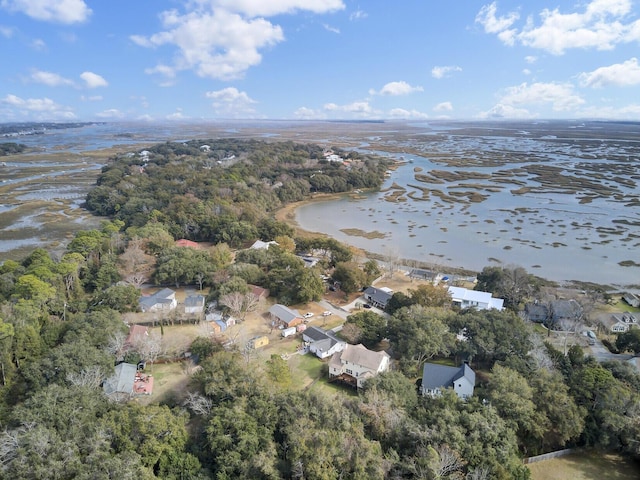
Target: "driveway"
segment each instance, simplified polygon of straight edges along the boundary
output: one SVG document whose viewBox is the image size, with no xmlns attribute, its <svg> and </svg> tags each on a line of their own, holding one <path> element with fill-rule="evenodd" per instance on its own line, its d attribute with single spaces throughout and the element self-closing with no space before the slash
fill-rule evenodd
<svg viewBox="0 0 640 480">
<path fill-rule="evenodd" d="M 632 358 L 633 358 L 633 354 L 616 354 L 612 353 L 604 346 L 600 340 L 596 339 L 595 344 L 590 346 L 591 354 L 598 362 L 603 362 L 613 360 L 623 361 L 627 361 Z"/>
</svg>

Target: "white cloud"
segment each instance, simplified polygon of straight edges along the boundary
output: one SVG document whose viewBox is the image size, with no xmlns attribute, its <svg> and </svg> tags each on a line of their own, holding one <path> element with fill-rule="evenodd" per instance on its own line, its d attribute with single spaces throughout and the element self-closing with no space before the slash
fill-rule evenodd
<svg viewBox="0 0 640 480">
<path fill-rule="evenodd" d="M 331 26 L 327 24 L 323 24 L 323 28 L 328 31 L 332 33 L 340 34 L 340 30 L 338 28 L 334 27 Z"/>
<path fill-rule="evenodd" d="M 526 55 L 525 60 L 528 64 L 532 64 L 536 62 L 538 58 L 535 56 L 527 56 Z"/>
<path fill-rule="evenodd" d="M 523 69 L 522 72 L 524 75 L 528 75 L 527 76 L 532 74 L 532 71 L 528 69 Z"/>
<path fill-rule="evenodd" d="M 192 0 L 184 3 L 184 13 L 174 9 L 162 12 L 160 17 L 163 25 L 163 30 L 150 36 L 133 35 L 129 38 L 139 46 L 150 48 L 162 46 L 175 46 L 177 50 L 175 63 L 170 66 L 173 74 L 183 70 L 193 70 L 202 77 L 224 80 L 240 79 L 248 69 L 261 63 L 262 59 L 261 51 L 284 41 L 284 33 L 280 26 L 272 23 L 264 18 L 300 11 L 306 11 L 318 14 L 329 13 L 344 9 L 345 5 L 341 0 Z M 157 67 L 146 71 L 153 73 L 164 73 L 168 71 Z M 327 24 L 326 28 L 337 31 Z"/>
<path fill-rule="evenodd" d="M 150 37 L 132 36 L 131 40 L 143 47 L 152 47 L 166 45 L 175 45 L 178 49 L 177 60 L 171 68 L 175 71 L 190 69 L 194 69 L 199 76 L 224 80 L 229 80 L 241 77 L 247 69 L 260 63 L 262 58 L 260 50 L 285 40 L 282 29 L 263 19 L 246 20 L 237 14 L 222 10 L 217 10 L 212 12 L 196 11 L 181 15 L 175 10 L 163 12 L 162 17 L 163 24 L 167 30 L 155 34 Z"/>
<path fill-rule="evenodd" d="M 237 12 L 245 15 L 249 17 L 268 16 L 291 13 L 298 11 L 308 11 L 318 14 L 328 13 L 344 9 L 345 6 L 342 0 L 238 0 L 195 0 L 195 2 L 203 6 L 221 7 L 229 11 Z"/>
<path fill-rule="evenodd" d="M 242 92 L 234 87 L 229 87 L 221 90 L 205 92 L 205 96 L 214 100 L 212 104 L 215 113 L 220 116 L 240 118 L 245 117 L 254 117 L 256 112 L 251 105 L 258 103 L 249 97 L 246 92 Z"/>
<path fill-rule="evenodd" d="M 361 101 L 359 102 L 354 102 L 350 104 L 342 105 L 338 105 L 334 103 L 329 103 L 324 105 L 324 110 L 329 111 L 345 112 L 350 113 L 367 115 L 373 113 L 373 110 L 369 103 L 365 101 Z"/>
<path fill-rule="evenodd" d="M 108 82 L 104 78 L 99 75 L 89 71 L 85 71 L 79 76 L 85 83 L 88 88 L 93 88 L 104 87 L 108 86 Z"/>
<path fill-rule="evenodd" d="M 640 67 L 636 58 L 634 57 L 620 64 L 615 64 L 608 66 L 599 68 L 591 72 L 583 73 L 579 76 L 582 86 L 597 88 L 603 87 L 611 85 L 616 86 L 631 86 L 640 84 Z"/>
<path fill-rule="evenodd" d="M 476 16 L 475 21 L 483 26 L 486 33 L 500 33 L 508 30 L 519 18 L 519 14 L 516 12 L 512 12 L 505 16 L 499 17 L 496 16 L 497 10 L 497 2 L 494 2 L 489 5 L 484 5 Z"/>
<path fill-rule="evenodd" d="M 510 105 L 497 104 L 488 111 L 480 113 L 478 117 L 482 119 L 509 118 L 513 119 L 520 118 L 531 118 L 533 117 L 529 111 L 525 109 L 516 108 Z"/>
<path fill-rule="evenodd" d="M 448 76 L 453 72 L 457 72 L 462 71 L 462 68 L 458 66 L 436 66 L 432 68 L 431 74 L 433 78 L 439 79 L 444 78 Z"/>
<path fill-rule="evenodd" d="M 186 120 L 190 117 L 185 116 L 182 111 L 182 109 L 177 109 L 177 111 L 173 113 L 166 116 L 165 119 L 173 121 L 181 121 Z"/>
<path fill-rule="evenodd" d="M 448 102 L 442 102 L 436 105 L 433 109 L 433 110 L 437 112 L 441 112 L 445 111 L 448 112 L 453 111 L 453 107 L 451 102 L 447 101 Z"/>
<path fill-rule="evenodd" d="M 306 107 L 299 107 L 294 113 L 294 117 L 300 119 L 306 120 L 317 119 L 325 118 L 325 115 L 322 113 Z"/>
<path fill-rule="evenodd" d="M 507 46 L 518 42 L 525 46 L 541 49 L 559 56 L 569 49 L 578 48 L 604 50 L 611 50 L 618 44 L 640 40 L 640 20 L 626 24 L 628 15 L 632 10 L 632 0 L 593 0 L 584 7 L 583 12 L 561 13 L 559 9 L 543 9 L 540 13 L 540 22 L 537 26 L 533 18 L 528 18 L 524 27 L 519 31 L 510 28 L 519 18 L 518 14 L 513 12 L 503 17 L 496 17 L 497 7 L 496 2 L 482 8 L 476 17 L 476 21 L 484 26 L 485 32 L 496 34 Z"/>
<path fill-rule="evenodd" d="M 125 117 L 124 113 L 117 109 L 108 109 L 101 112 L 97 113 L 96 112 L 96 117 L 106 119 L 120 119 Z"/>
<path fill-rule="evenodd" d="M 11 27 L 3 25 L 0 25 L 0 35 L 8 39 L 13 37 L 15 30 Z"/>
<path fill-rule="evenodd" d="M 372 95 L 381 95 L 394 96 L 407 95 L 416 92 L 424 91 L 421 86 L 412 86 L 404 81 L 396 81 L 385 84 L 378 92 L 372 89 L 368 91 Z"/>
<path fill-rule="evenodd" d="M 566 83 L 534 83 L 530 85 L 525 82 L 520 85 L 507 88 L 499 103 L 505 106 L 507 106 L 550 104 L 554 111 L 568 111 L 576 108 L 585 102 L 579 95 L 575 94 L 572 84 Z"/>
<path fill-rule="evenodd" d="M 90 102 L 97 101 L 102 101 L 103 99 L 103 97 L 99 95 L 93 96 L 87 96 L 81 95 L 80 99 L 82 100 L 80 101 L 92 101 Z"/>
<path fill-rule="evenodd" d="M 30 77 L 31 81 L 53 87 L 62 86 L 73 86 L 74 82 L 59 75 L 55 73 L 43 71 L 34 71 Z"/>
<path fill-rule="evenodd" d="M 349 20 L 354 21 L 363 19 L 368 17 L 367 13 L 359 9 L 350 14 L 349 16 Z"/>
<path fill-rule="evenodd" d="M 640 115 L 640 104 L 629 104 L 629 105 L 619 108 L 609 106 L 603 107 L 591 107 L 580 111 L 580 114 L 584 117 L 590 118 L 611 119 L 625 119 L 636 120 Z"/>
<path fill-rule="evenodd" d="M 427 113 L 420 112 L 416 110 L 408 110 L 400 108 L 395 108 L 389 111 L 389 118 L 400 119 L 427 119 L 428 117 Z"/>
<path fill-rule="evenodd" d="M 24 99 L 15 95 L 9 94 L 0 100 L 0 104 L 6 105 L 11 110 L 2 116 L 9 118 L 32 120 L 70 120 L 75 119 L 75 115 L 70 108 L 60 105 L 48 98 L 32 98 Z"/>
<path fill-rule="evenodd" d="M 46 50 L 47 46 L 45 42 L 41 39 L 33 39 L 30 44 L 31 48 L 32 48 L 37 51 L 42 51 Z"/>
<path fill-rule="evenodd" d="M 92 12 L 83 0 L 1 0 L 0 5 L 3 8 L 12 11 L 20 12 L 36 20 L 68 24 L 85 22 L 88 19 Z"/>
</svg>

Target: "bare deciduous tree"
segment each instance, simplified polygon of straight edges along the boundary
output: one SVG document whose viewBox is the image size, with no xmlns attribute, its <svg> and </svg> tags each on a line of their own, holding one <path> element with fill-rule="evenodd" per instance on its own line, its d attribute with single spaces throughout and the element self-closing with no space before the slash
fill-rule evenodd
<svg viewBox="0 0 640 480">
<path fill-rule="evenodd" d="M 189 392 L 187 395 L 187 398 L 183 404 L 197 415 L 205 416 L 209 415 L 213 406 L 212 400 L 198 393 Z"/>
<path fill-rule="evenodd" d="M 81 372 L 77 373 L 69 372 L 66 378 L 68 382 L 75 386 L 98 388 L 103 381 L 106 375 L 102 368 L 96 365 L 84 368 Z"/>
<path fill-rule="evenodd" d="M 142 285 L 149 279 L 155 263 L 155 257 L 146 253 L 142 247 L 142 241 L 139 239 L 132 239 L 125 250 L 119 258 L 121 273 L 126 282 L 138 288 Z"/>
<path fill-rule="evenodd" d="M 126 345 L 127 335 L 121 331 L 117 331 L 110 335 L 106 348 L 107 352 L 111 354 L 116 356 L 116 361 L 123 361 L 126 351 Z"/>
<path fill-rule="evenodd" d="M 233 292 L 228 294 L 227 294 L 220 298 L 219 303 L 229 308 L 232 314 L 242 321 L 246 318 L 247 313 L 254 311 L 257 307 L 259 303 L 259 299 L 252 292 L 245 293 Z"/>
<path fill-rule="evenodd" d="M 458 453 L 447 445 L 441 445 L 436 449 L 438 456 L 438 460 L 435 466 L 436 478 L 448 478 L 453 480 L 455 478 L 462 478 L 461 468 L 465 465 Z"/>
<path fill-rule="evenodd" d="M 134 349 L 139 353 L 142 358 L 152 364 L 156 361 L 159 356 L 164 352 L 164 347 L 161 335 L 157 332 L 153 331 L 147 335 L 142 335 L 136 338 Z"/>
</svg>

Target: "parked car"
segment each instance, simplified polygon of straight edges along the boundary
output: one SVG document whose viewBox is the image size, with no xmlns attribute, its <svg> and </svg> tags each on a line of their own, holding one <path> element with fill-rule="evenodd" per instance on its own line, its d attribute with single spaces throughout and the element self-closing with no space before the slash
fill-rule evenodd
<svg viewBox="0 0 640 480">
<path fill-rule="evenodd" d="M 322 314 L 322 316 L 331 316 L 332 314 L 332 312 L 330 311 L 324 311 Z"/>
<path fill-rule="evenodd" d="M 369 309 L 373 307 L 369 304 L 365 304 L 362 306 L 366 309 Z"/>
<path fill-rule="evenodd" d="M 306 319 L 310 318 L 314 316 L 314 314 L 310 312 L 308 312 L 303 315 L 304 320 L 305 319 Z"/>
</svg>

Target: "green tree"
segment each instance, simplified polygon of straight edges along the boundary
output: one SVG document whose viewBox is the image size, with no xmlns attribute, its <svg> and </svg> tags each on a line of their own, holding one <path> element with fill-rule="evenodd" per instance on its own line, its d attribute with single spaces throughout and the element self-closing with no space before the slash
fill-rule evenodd
<svg viewBox="0 0 640 480">
<path fill-rule="evenodd" d="M 417 371 L 429 359 L 437 355 L 448 355 L 455 341 L 455 337 L 449 330 L 446 319 L 453 314 L 446 310 L 440 309 L 426 308 L 419 305 L 414 305 L 395 312 L 388 322 L 388 336 L 395 353 L 411 365 L 412 370 Z"/>
<path fill-rule="evenodd" d="M 333 279 L 341 283 L 341 290 L 348 294 L 361 290 L 367 283 L 367 274 L 361 269 L 357 263 L 353 262 L 338 262 L 336 265 L 332 275 Z"/>
<path fill-rule="evenodd" d="M 636 354 L 640 354 L 640 329 L 636 328 L 632 328 L 627 332 L 619 334 L 616 340 L 616 348 L 621 352 L 630 351 Z"/>
<path fill-rule="evenodd" d="M 370 311 L 362 311 L 348 316 L 345 326 L 352 325 L 358 328 L 359 334 L 358 342 L 370 349 L 375 348 L 386 335 L 387 326 L 386 325 L 386 319 L 382 316 Z"/>
</svg>

